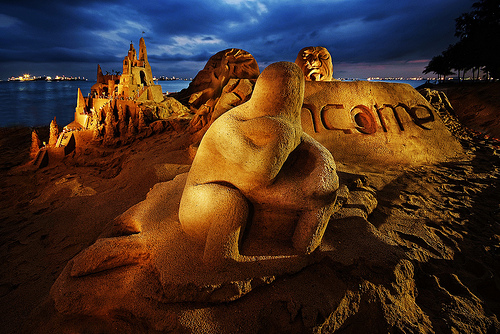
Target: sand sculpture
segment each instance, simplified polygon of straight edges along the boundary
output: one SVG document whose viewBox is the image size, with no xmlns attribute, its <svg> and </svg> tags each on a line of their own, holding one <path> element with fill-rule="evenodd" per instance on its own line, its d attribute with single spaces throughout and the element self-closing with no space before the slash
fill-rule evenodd
<svg viewBox="0 0 500 334">
<path fill-rule="evenodd" d="M 194 132 L 207 127 L 218 117 L 226 111 L 234 107 L 247 101 L 250 97 L 255 81 L 259 75 L 260 71 L 257 63 L 253 56 L 249 53 L 240 49 L 231 48 L 217 53 L 208 60 L 203 70 L 199 72 L 190 84 L 188 88 L 171 95 L 182 103 L 188 106 L 195 115 L 190 124 L 192 132 Z"/>
<path fill-rule="evenodd" d="M 53 117 L 55 118 L 51 121 L 49 129 L 49 141 L 48 145 L 51 147 L 55 147 L 58 139 L 59 133 L 59 128 L 56 121 L 56 117 Z"/>
<path fill-rule="evenodd" d="M 460 145 L 446 128 L 434 109 L 425 98 L 409 85 L 393 83 L 360 81 L 343 82 L 332 79 L 333 71 L 332 59 L 327 49 L 323 47 L 305 47 L 299 53 L 295 62 L 302 70 L 306 79 L 304 101 L 302 112 L 302 126 L 306 132 L 331 151 L 336 161 L 408 164 L 432 163 L 454 157 L 461 149 Z"/>
<path fill-rule="evenodd" d="M 132 140 L 138 133 L 142 135 L 161 130 L 167 126 L 165 122 L 150 125 L 148 124 L 167 119 L 174 114 L 187 114 L 189 110 L 173 98 L 163 95 L 161 85 L 155 84 L 151 67 L 148 61 L 146 46 L 143 38 L 141 38 L 138 53 L 131 42 L 129 50 L 123 61 L 123 70 L 121 74 L 103 74 L 99 64 L 97 74 L 97 83 L 92 86 L 91 91 L 88 97 L 84 97 L 79 89 L 74 121 L 70 127 L 93 130 L 93 140 L 108 145 L 113 145 L 120 139 L 124 142 Z"/>
<path fill-rule="evenodd" d="M 76 106 L 74 116 L 74 121 L 64 127 L 63 131 L 59 132 L 55 120 L 51 124 L 50 138 L 47 146 L 34 156 L 31 165 L 40 168 L 40 162 L 42 154 L 47 161 L 50 152 L 51 160 L 56 162 L 77 147 L 86 145 L 90 142 L 110 146 L 115 146 L 125 143 L 129 143 L 139 137 L 143 137 L 169 129 L 179 129 L 192 118 L 189 114 L 189 109 L 172 97 L 163 95 L 161 85 L 155 84 L 151 67 L 148 61 L 145 40 L 141 37 L 138 54 L 132 42 L 127 54 L 123 60 L 123 73 L 103 74 L 101 67 L 97 65 L 97 81 L 91 88 L 91 92 L 85 97 L 78 88 Z"/>
<path fill-rule="evenodd" d="M 40 140 L 37 132 L 36 129 L 33 129 L 32 134 L 32 139 L 30 149 L 30 157 L 31 159 L 35 159 L 39 151 L 42 144 L 41 140 Z"/>
<path fill-rule="evenodd" d="M 319 244 L 333 209 L 338 181 L 332 156 L 326 149 L 302 131 L 300 120 L 303 91 L 303 76 L 298 67 L 292 63 L 281 62 L 269 66 L 260 76 L 250 101 L 227 112 L 215 121 L 204 136 L 191 167 L 180 205 L 179 214 L 181 225 L 185 232 L 204 246 L 204 260 L 208 263 L 219 263 L 225 259 L 239 260 L 239 243 L 245 226 L 255 224 L 268 231 L 267 237 L 278 238 L 291 226 L 295 226 L 292 233 L 293 247 L 301 254 L 311 253 Z"/>
<path fill-rule="evenodd" d="M 361 81 L 343 82 L 339 81 L 323 82 L 306 81 L 304 100 L 302 111 L 302 124 L 304 131 L 317 140 L 332 153 L 336 161 L 342 161 L 360 163 L 386 163 L 414 165 L 442 161 L 457 156 L 462 150 L 460 144 L 452 135 L 434 109 L 424 97 L 408 84 Z"/>
<path fill-rule="evenodd" d="M 141 37 L 139 44 L 139 53 L 131 42 L 127 55 L 124 58 L 122 72 L 121 74 L 109 74 L 103 75 L 102 70 L 98 64 L 97 81 L 91 88 L 91 95 L 95 97 L 123 97 L 124 99 L 151 100 L 158 102 L 163 101 L 163 94 L 160 86 L 155 84 L 153 78 L 152 70 L 148 60 L 145 40 Z"/>
<path fill-rule="evenodd" d="M 92 86 L 89 96 L 84 97 L 80 89 L 78 90 L 77 99 L 77 106 L 75 109 L 75 121 L 66 127 L 68 128 L 93 129 L 96 127 L 100 127 L 106 123 L 102 116 L 106 114 L 109 110 L 120 116 L 118 121 L 124 123 L 123 127 L 128 127 L 127 121 L 132 118 L 135 122 L 137 127 L 138 111 L 144 108 L 143 104 L 148 103 L 160 106 L 164 100 L 161 86 L 154 83 L 152 70 L 148 60 L 146 46 L 144 38 L 141 38 L 139 44 L 139 53 L 131 42 L 127 55 L 123 59 L 122 74 L 103 74 L 101 67 L 98 64 L 97 71 L 97 82 Z"/>
<path fill-rule="evenodd" d="M 341 165 L 357 168 L 360 163 L 375 162 L 386 173 L 387 164 L 396 162 L 413 163 L 440 160 L 460 151 L 431 106 L 408 85 L 361 82 L 354 83 L 305 81 L 305 75 L 296 64 L 283 62 L 271 65 L 261 74 L 249 101 L 226 112 L 215 119 L 203 137 L 192 165 L 182 165 L 189 172 L 155 185 L 144 199 L 110 222 L 96 242 L 69 261 L 52 287 L 50 304 L 57 311 L 53 321 L 85 328 L 87 321 L 115 328 L 117 323 L 166 332 L 201 331 L 217 323 L 206 332 L 236 332 L 257 322 L 265 330 L 270 324 L 295 322 L 311 329 L 326 318 L 327 322 L 361 304 L 366 293 L 356 281 L 349 285 L 335 277 L 339 265 L 356 269 L 364 267 L 366 254 L 371 252 L 374 270 L 368 269 L 370 278 L 383 265 L 389 269 L 380 274 L 389 277 L 395 274 L 392 266 L 400 257 L 367 218 L 378 205 L 375 188 L 362 177 L 342 171 L 343 182 L 350 177 L 352 182 L 340 186 L 333 158 L 354 163 Z M 391 298 L 391 314 L 399 314 L 415 301 L 414 289 L 401 292 L 411 297 L 395 304 Z M 119 132 L 140 132 L 130 120 L 127 127 L 119 126 Z M 353 292 L 361 294 L 346 305 L 344 293 L 350 296 Z M 401 266 L 401 272 L 412 279 L 413 269 Z M 267 314 L 284 308 L 285 312 L 267 318 Z M 325 263 L 332 263 L 333 270 L 321 271 Z M 124 110 L 118 108 L 118 117 L 125 117 Z M 409 322 L 421 323 L 421 316 Z M 139 109 L 139 119 L 145 120 Z"/>
<path fill-rule="evenodd" d="M 168 310 L 157 305 L 189 301 L 208 302 L 225 302 L 237 299 L 251 291 L 255 287 L 273 282 L 277 276 L 296 272 L 321 258 L 310 254 L 319 246 L 331 215 L 336 209 L 336 192 L 339 185 L 335 164 L 330 153 L 301 129 L 300 120 L 304 80 L 300 69 L 293 63 L 282 62 L 270 65 L 257 80 L 255 92 L 250 100 L 226 113 L 213 123 L 203 139 L 189 173 L 180 174 L 171 181 L 156 184 L 145 200 L 132 207 L 109 224 L 99 239 L 69 262 L 51 289 L 55 307 L 60 314 L 108 317 L 123 311 L 156 322 L 165 319 L 165 326 L 175 325 Z"/>
<path fill-rule="evenodd" d="M 301 50 L 298 54 L 295 62 L 302 70 L 304 74 L 306 81 L 329 81 L 333 80 L 333 64 L 331 56 L 329 52 L 326 48 L 318 46 L 319 47 L 306 47 Z"/>
</svg>

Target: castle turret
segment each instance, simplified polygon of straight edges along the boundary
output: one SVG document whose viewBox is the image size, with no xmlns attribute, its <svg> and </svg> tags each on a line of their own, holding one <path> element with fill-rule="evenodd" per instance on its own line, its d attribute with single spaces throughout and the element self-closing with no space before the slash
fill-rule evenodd
<svg viewBox="0 0 500 334">
<path fill-rule="evenodd" d="M 75 109 L 77 112 L 84 113 L 86 112 L 86 106 L 84 98 L 80 88 L 78 88 L 77 99 L 77 105 Z"/>
<path fill-rule="evenodd" d="M 148 62 L 147 57 L 147 53 L 145 41 L 143 37 L 140 38 L 139 49 L 139 61 L 145 62 L 144 63 L 144 65 Z"/>
<path fill-rule="evenodd" d="M 122 74 L 128 74 L 130 73 L 131 65 L 133 61 L 134 60 L 130 60 L 129 56 L 125 56 L 124 60 L 123 61 L 123 69 Z"/>
<path fill-rule="evenodd" d="M 56 117 L 53 117 L 55 118 L 51 121 L 49 131 L 49 146 L 54 147 L 56 147 L 57 142 L 59 135 L 59 128 L 56 121 Z"/>
<path fill-rule="evenodd" d="M 137 59 L 136 52 L 136 51 L 132 42 L 130 44 L 129 52 L 128 50 L 128 55 L 127 55 L 130 61 L 133 62 Z"/>
<path fill-rule="evenodd" d="M 100 66 L 98 63 L 97 72 L 97 83 L 100 84 L 100 83 L 104 84 L 105 82 L 101 67 Z"/>
</svg>

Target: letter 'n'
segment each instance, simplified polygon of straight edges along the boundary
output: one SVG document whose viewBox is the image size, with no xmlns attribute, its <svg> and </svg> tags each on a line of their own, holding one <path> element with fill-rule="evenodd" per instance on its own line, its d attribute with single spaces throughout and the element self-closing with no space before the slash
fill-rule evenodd
<svg viewBox="0 0 500 334">
<path fill-rule="evenodd" d="M 303 126 L 308 123 L 310 122 L 312 126 L 314 133 L 319 133 L 318 128 L 317 126 L 319 122 L 318 117 L 318 112 L 316 106 L 312 104 L 308 104 L 304 103 L 302 106 L 302 110 L 301 114 L 302 122 Z M 307 109 L 308 113 L 305 112 Z M 305 115 L 308 114 L 308 116 Z"/>
</svg>

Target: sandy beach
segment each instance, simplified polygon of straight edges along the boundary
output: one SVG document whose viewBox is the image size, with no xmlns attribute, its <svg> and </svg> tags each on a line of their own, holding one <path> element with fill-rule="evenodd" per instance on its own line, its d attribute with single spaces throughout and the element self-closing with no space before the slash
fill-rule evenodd
<svg viewBox="0 0 500 334">
<path fill-rule="evenodd" d="M 337 163 L 340 181 L 358 201 L 350 208 L 362 210 L 367 219 L 339 218 L 330 220 L 322 247 L 336 249 L 322 261 L 253 291 L 239 301 L 221 304 L 204 303 L 176 306 L 178 314 L 191 314 L 193 320 L 169 327 L 170 332 L 315 333 L 360 333 L 369 328 L 372 333 L 500 333 L 500 140 L 500 122 L 498 116 L 500 109 L 499 83 L 436 86 L 446 93 L 460 122 L 451 119 L 446 125 L 461 129 L 460 141 L 465 153 L 461 158 L 438 164 L 413 167 Z M 0 254 L 2 265 L 0 269 L 0 332 L 5 333 L 33 332 L 80 333 L 119 332 L 124 333 L 159 332 L 127 316 L 110 320 L 79 318 L 61 321 L 49 297 L 50 289 L 69 260 L 95 242 L 110 221 L 144 199 L 154 184 L 168 181 L 189 170 L 192 159 L 189 132 L 168 130 L 117 148 L 88 146 L 78 148 L 60 162 L 38 170 L 22 168 L 29 160 L 31 128 L 0 128 Z M 39 128 L 40 139 L 48 138 L 48 128 Z"/>
</svg>

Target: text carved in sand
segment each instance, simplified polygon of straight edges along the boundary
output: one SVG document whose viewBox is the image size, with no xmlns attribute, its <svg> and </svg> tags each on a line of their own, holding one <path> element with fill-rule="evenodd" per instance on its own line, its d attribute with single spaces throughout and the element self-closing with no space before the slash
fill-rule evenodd
<svg viewBox="0 0 500 334">
<path fill-rule="evenodd" d="M 321 106 L 313 104 L 304 104 L 302 108 L 303 118 L 307 124 L 309 123 L 315 133 L 326 130 L 337 130 L 342 131 L 347 134 L 352 134 L 355 129 L 358 133 L 369 134 L 375 134 L 378 128 L 384 132 L 390 132 L 395 127 L 401 131 L 405 130 L 402 119 L 409 116 L 414 124 L 425 130 L 431 130 L 427 125 L 435 120 L 434 115 L 430 108 L 424 105 L 420 104 L 409 106 L 405 103 L 374 105 L 372 109 L 365 105 L 361 104 L 351 107 L 350 109 L 346 108 L 344 104 L 329 103 Z"/>
</svg>

